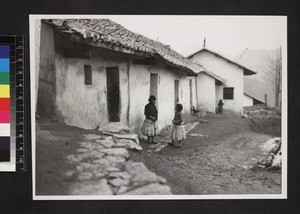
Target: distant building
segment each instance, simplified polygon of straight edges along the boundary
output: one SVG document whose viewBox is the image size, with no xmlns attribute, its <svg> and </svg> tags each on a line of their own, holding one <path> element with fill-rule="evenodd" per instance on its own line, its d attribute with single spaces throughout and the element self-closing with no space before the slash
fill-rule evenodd
<svg viewBox="0 0 300 214">
<path fill-rule="evenodd" d="M 246 93 L 244 93 L 243 104 L 244 107 L 247 107 L 259 104 L 264 104 L 264 102 L 256 99 L 250 95 Z"/>
<path fill-rule="evenodd" d="M 235 60 L 256 71 L 258 75 L 249 76 L 245 76 L 244 79 L 245 84 L 244 87 L 244 91 L 256 99 L 260 100 L 265 102 L 265 97 L 267 102 L 266 104 L 270 106 L 275 106 L 275 87 L 274 80 L 272 80 L 272 75 L 274 75 L 272 70 L 273 64 L 276 60 L 278 49 L 270 50 L 262 50 L 244 49 Z"/>
<path fill-rule="evenodd" d="M 197 85 L 198 100 L 204 99 L 207 100 L 203 103 L 199 102 L 198 104 L 202 105 L 206 107 L 209 111 L 214 112 L 220 99 L 222 99 L 224 104 L 223 108 L 225 113 L 243 113 L 244 86 L 244 76 L 256 74 L 255 72 L 213 51 L 208 49 L 204 47 L 202 49 L 188 56 L 188 58 L 197 63 L 202 65 L 205 70 L 213 74 L 219 78 L 219 81 L 210 79 L 206 76 L 198 75 L 196 83 Z M 205 82 L 207 90 L 204 90 L 200 84 Z M 205 106 L 206 103 L 209 103 L 209 105 Z"/>
<path fill-rule="evenodd" d="M 174 114 L 174 107 L 177 102 L 183 103 L 185 114 L 190 114 L 192 106 L 197 106 L 195 83 L 195 73 L 201 73 L 205 70 L 199 65 L 183 57 L 168 46 L 135 33 L 108 19 L 58 19 L 56 20 L 42 20 L 36 33 L 37 39 L 36 48 L 37 54 L 37 81 L 38 86 L 37 97 L 37 112 L 42 116 L 54 118 L 61 122 L 86 129 L 94 129 L 98 124 L 119 121 L 129 126 L 132 132 L 139 133 L 144 119 L 144 107 L 148 102 L 149 95 L 157 96 L 158 120 L 159 130 L 172 121 Z"/>
</svg>

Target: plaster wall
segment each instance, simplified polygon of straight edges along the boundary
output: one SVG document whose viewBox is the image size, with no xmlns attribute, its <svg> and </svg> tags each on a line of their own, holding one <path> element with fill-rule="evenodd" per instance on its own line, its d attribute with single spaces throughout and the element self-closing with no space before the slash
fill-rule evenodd
<svg viewBox="0 0 300 214">
<path fill-rule="evenodd" d="M 223 95 L 222 98 L 224 103 L 224 113 L 228 112 L 238 113 L 242 113 L 243 109 L 243 94 L 244 86 L 243 73 L 243 69 L 236 65 L 208 51 L 202 51 L 190 57 L 192 58 L 190 59 L 202 65 L 209 71 L 217 75 L 226 80 L 226 87 L 234 87 L 234 99 L 232 100 L 223 99 Z M 223 90 L 222 93 L 223 94 Z"/>
<path fill-rule="evenodd" d="M 43 67 L 41 77 L 45 76 L 52 81 L 52 90 L 50 91 L 41 84 L 39 89 L 40 93 L 47 94 L 53 99 L 46 99 L 40 98 L 44 106 L 51 106 L 52 116 L 61 122 L 86 129 L 94 129 L 99 125 L 108 123 L 106 72 L 106 67 L 118 67 L 119 71 L 120 87 L 120 109 L 119 111 L 120 121 L 130 127 L 132 133 L 139 133 L 144 119 L 144 106 L 148 103 L 148 99 L 150 94 L 150 73 L 158 74 L 158 88 L 157 105 L 159 114 L 158 117 L 158 124 L 159 130 L 170 124 L 174 116 L 174 80 L 179 80 L 179 102 L 183 104 L 184 110 L 184 114 L 190 114 L 190 93 L 189 80 L 192 79 L 193 87 L 193 103 L 196 103 L 196 99 L 195 78 L 186 76 L 183 71 L 168 66 L 160 60 L 157 65 L 141 65 L 133 64 L 131 55 L 94 47 L 90 49 L 90 59 L 65 57 L 63 49 L 67 48 L 71 48 L 74 44 L 45 25 L 47 31 L 42 31 L 42 35 L 45 34 L 44 41 L 48 46 L 41 50 L 41 62 L 50 61 L 51 67 Z M 91 65 L 92 71 L 92 85 L 86 85 L 84 75 L 84 65 Z"/>
<path fill-rule="evenodd" d="M 253 98 L 252 98 L 249 96 L 245 94 L 244 93 L 243 100 L 243 106 L 245 107 L 249 106 L 253 106 Z"/>
<path fill-rule="evenodd" d="M 127 124 L 128 88 L 127 68 L 128 56 L 123 55 L 118 53 L 102 49 L 92 48 L 90 59 L 64 58 L 61 50 L 57 46 L 57 50 L 55 55 L 56 61 L 56 90 L 57 94 L 56 99 L 56 117 L 61 121 L 67 124 L 87 129 L 93 129 L 102 124 L 108 123 L 107 95 L 106 72 L 106 67 L 116 67 L 119 69 L 120 91 L 120 111 L 119 109 L 120 122 Z M 84 69 L 84 65 L 91 65 L 92 71 L 92 85 L 85 85 Z"/>
<path fill-rule="evenodd" d="M 216 96 L 216 92 L 215 79 L 208 75 L 203 73 L 199 73 L 197 79 L 198 100 L 198 107 L 201 107 L 206 109 L 207 111 L 212 112 L 214 113 L 215 111 Z"/>
<path fill-rule="evenodd" d="M 158 120 L 158 126 L 159 130 L 172 123 L 172 119 L 174 118 L 175 108 L 175 100 L 174 81 L 179 79 L 179 101 L 183 106 L 183 110 L 184 114 L 190 114 L 190 100 L 189 79 L 191 78 L 184 75 L 176 75 L 173 71 L 166 67 L 163 63 L 160 62 L 156 65 L 147 66 L 139 65 L 135 65 L 131 64 L 130 69 L 130 126 L 133 132 L 140 133 L 140 129 L 145 118 L 144 113 L 144 106 L 148 103 L 148 99 L 150 94 L 150 77 L 151 73 L 158 74 L 158 94 L 157 98 Z"/>
<path fill-rule="evenodd" d="M 221 86 L 217 85 L 216 88 L 216 102 L 215 100 L 216 104 L 216 109 L 218 106 L 219 100 L 222 99 L 223 101 L 223 86 Z"/>
</svg>

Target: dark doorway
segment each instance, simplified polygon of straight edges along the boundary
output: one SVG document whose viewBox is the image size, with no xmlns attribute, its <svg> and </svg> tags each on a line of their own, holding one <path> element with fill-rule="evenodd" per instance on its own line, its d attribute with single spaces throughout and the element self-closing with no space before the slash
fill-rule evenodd
<svg viewBox="0 0 300 214">
<path fill-rule="evenodd" d="M 108 67 L 106 68 L 107 82 L 107 98 L 108 116 L 109 122 L 119 122 L 120 120 L 119 112 L 120 106 L 120 100 L 119 81 L 119 68 L 115 67 Z"/>
<path fill-rule="evenodd" d="M 150 95 L 154 95 L 157 99 L 156 100 L 156 106 L 158 106 L 158 74 L 155 74 L 151 73 L 150 78 Z"/>
<path fill-rule="evenodd" d="M 175 80 L 174 83 L 174 92 L 175 104 L 174 107 L 179 101 L 179 80 Z"/>
<path fill-rule="evenodd" d="M 189 80 L 190 95 L 190 110 L 192 114 L 193 100 L 193 92 L 192 79 Z"/>
</svg>

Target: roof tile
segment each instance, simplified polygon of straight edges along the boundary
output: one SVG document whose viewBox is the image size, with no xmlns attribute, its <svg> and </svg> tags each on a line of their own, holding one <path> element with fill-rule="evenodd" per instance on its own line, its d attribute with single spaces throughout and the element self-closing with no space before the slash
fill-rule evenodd
<svg viewBox="0 0 300 214">
<path fill-rule="evenodd" d="M 92 38 L 96 42 L 107 42 L 113 45 L 120 46 L 145 53 L 149 53 L 155 57 L 158 57 L 193 74 L 205 71 L 205 70 L 201 65 L 197 64 L 186 58 L 170 48 L 170 47 L 163 44 L 161 42 L 152 40 L 140 34 L 134 33 L 120 25 L 108 19 L 54 19 L 52 20 L 43 20 L 46 22 L 57 28 L 60 31 L 62 27 L 67 28 L 64 30 L 73 31 L 81 36 L 86 39 Z"/>
</svg>

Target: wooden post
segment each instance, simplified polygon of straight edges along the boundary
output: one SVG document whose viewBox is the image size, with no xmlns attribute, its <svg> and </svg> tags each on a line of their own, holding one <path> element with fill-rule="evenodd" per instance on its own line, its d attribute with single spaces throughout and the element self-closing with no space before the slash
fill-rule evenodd
<svg viewBox="0 0 300 214">
<path fill-rule="evenodd" d="M 267 94 L 265 94 L 265 104 L 268 105 L 267 100 Z"/>
</svg>

